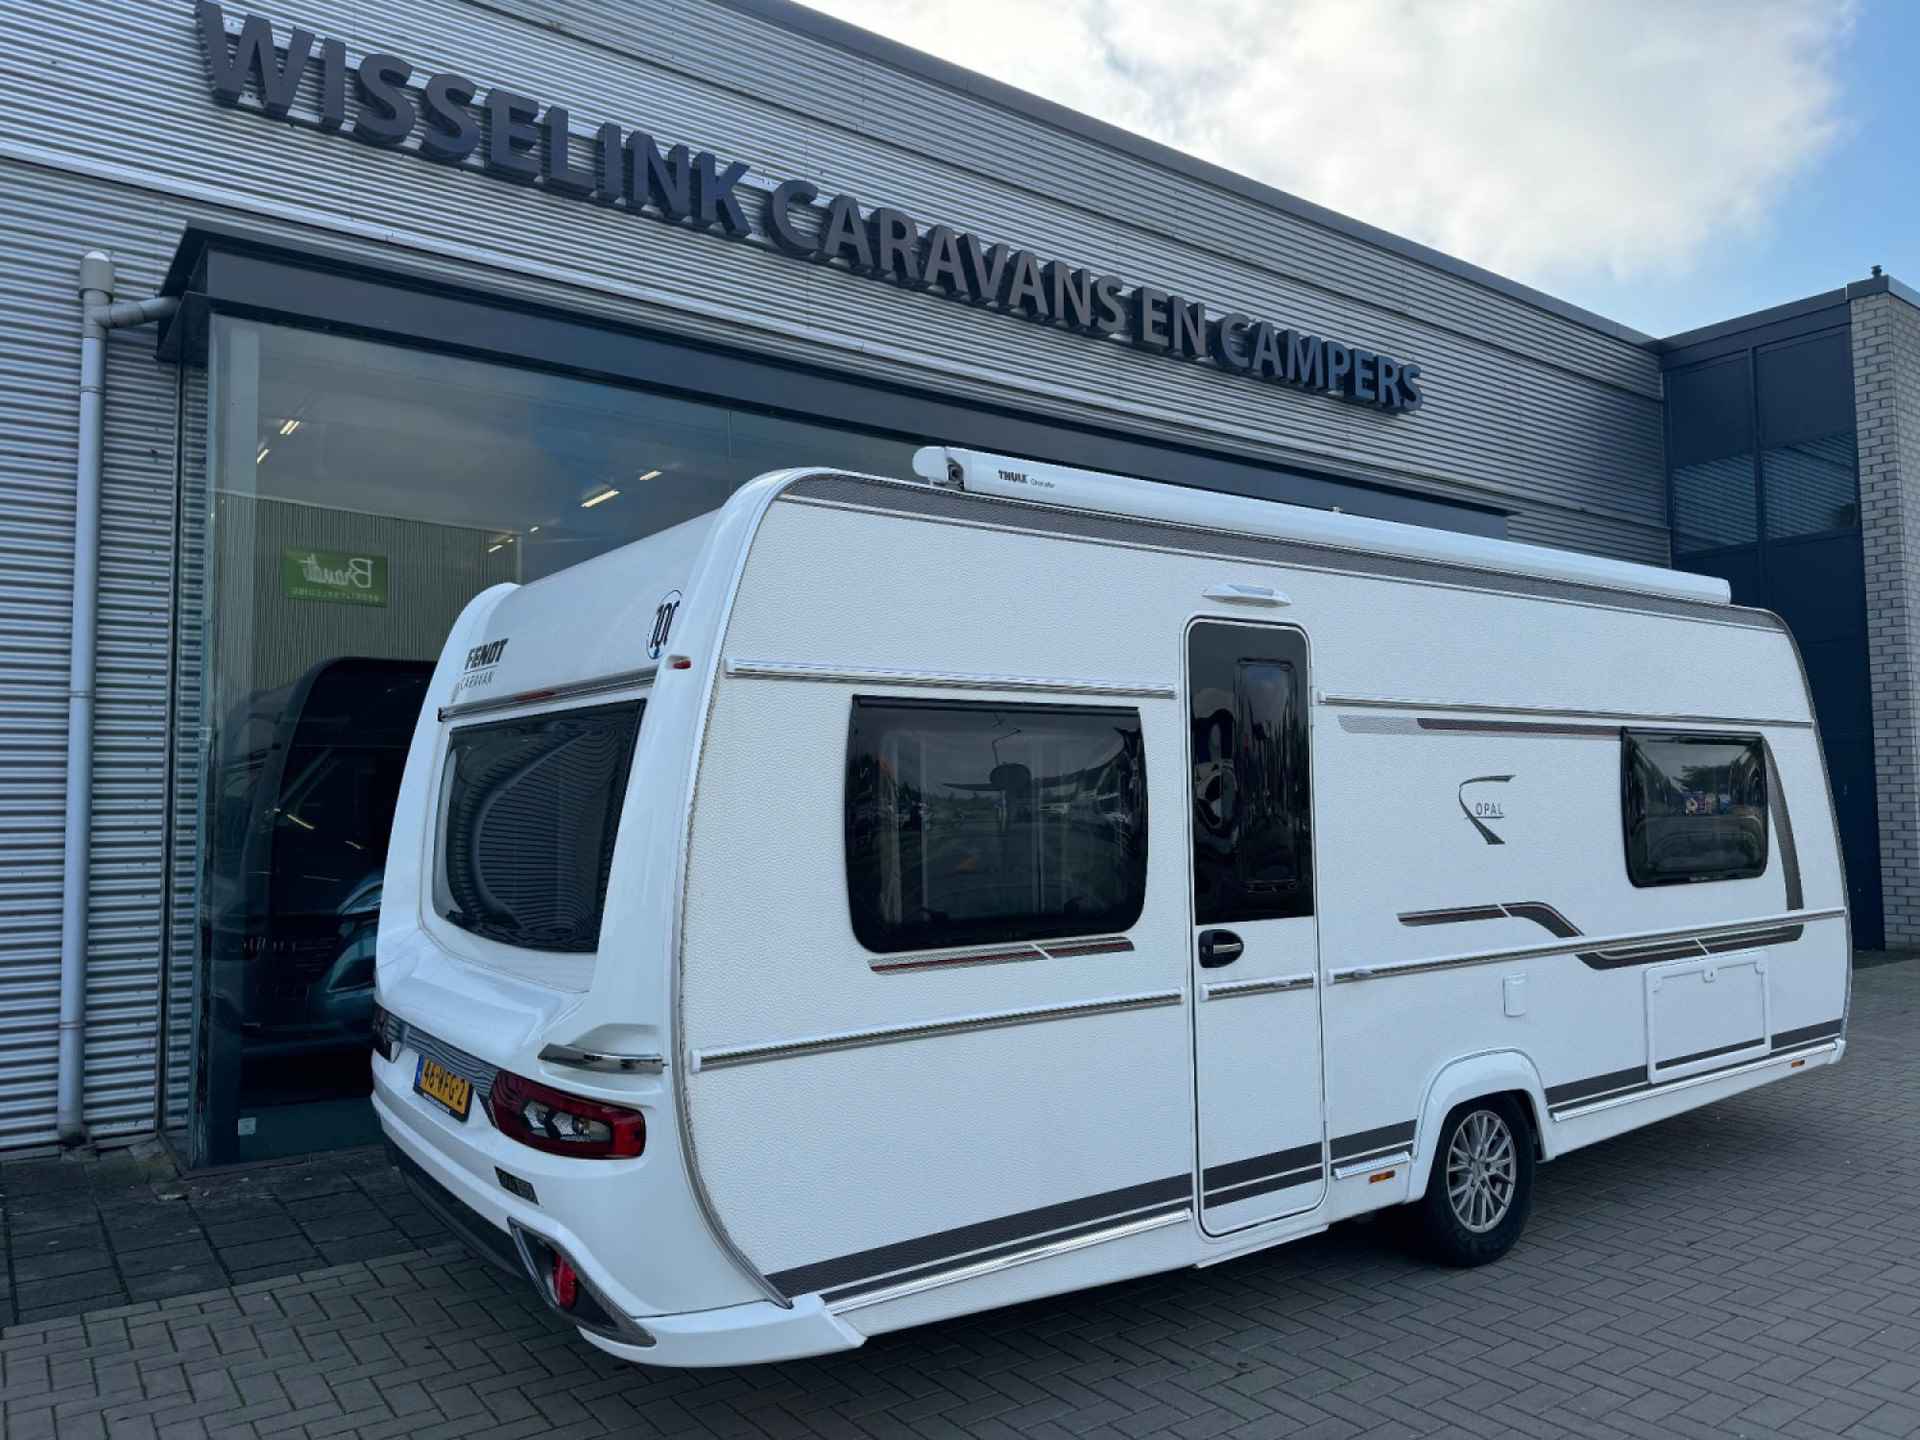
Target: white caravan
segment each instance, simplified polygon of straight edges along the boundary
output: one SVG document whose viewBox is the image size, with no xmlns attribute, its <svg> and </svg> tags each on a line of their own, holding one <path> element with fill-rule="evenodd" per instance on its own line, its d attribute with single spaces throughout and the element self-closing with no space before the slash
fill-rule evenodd
<svg viewBox="0 0 1920 1440">
<path fill-rule="evenodd" d="M 710 515 L 528 585 L 490 588 L 465 609 L 437 666 L 400 790 L 379 927 L 373 1102 L 404 1170 L 433 1205 L 607 1351 L 651 1364 L 730 1365 L 846 1349 L 879 1332 L 1174 1267 L 1208 1265 L 1404 1204 L 1438 1259 L 1477 1264 L 1505 1252 L 1526 1220 L 1536 1162 L 1840 1058 L 1851 974 L 1843 869 L 1808 687 L 1792 638 L 1775 615 L 1733 607 L 1716 579 L 941 448 L 901 479 L 797 469 L 761 476 Z"/>
</svg>

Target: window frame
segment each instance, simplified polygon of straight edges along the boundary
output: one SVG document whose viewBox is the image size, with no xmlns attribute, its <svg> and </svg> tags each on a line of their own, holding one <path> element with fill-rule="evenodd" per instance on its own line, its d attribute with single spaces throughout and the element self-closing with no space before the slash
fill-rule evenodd
<svg viewBox="0 0 1920 1440">
<path fill-rule="evenodd" d="M 1151 878 L 1150 790 L 1147 771 L 1144 718 L 1138 706 L 954 699 L 860 694 L 850 696 L 842 776 L 842 877 L 849 927 L 856 941 L 871 955 L 886 956 L 989 946 L 1051 943 L 1063 940 L 1120 935 L 1130 932 L 1144 914 Z M 1128 720 L 1140 737 L 1137 883 L 1123 909 L 1123 922 L 1090 927 L 1078 917 L 1063 916 L 1053 923 L 1034 915 L 954 925 L 957 937 L 928 943 L 916 939 L 909 943 L 870 930 L 873 908 L 862 909 L 855 901 L 855 757 L 873 746 L 860 738 L 861 709 L 921 710 L 946 715 L 987 712 L 1029 715 L 1095 717 Z"/>
<path fill-rule="evenodd" d="M 1620 781 L 1621 833 L 1623 859 L 1630 883 L 1637 889 L 1763 879 L 1772 862 L 1772 785 L 1766 738 L 1758 732 L 1738 732 L 1623 728 L 1620 732 Z M 1711 873 L 1679 875 L 1646 874 L 1636 854 L 1633 833 L 1634 819 L 1632 800 L 1635 750 L 1643 740 L 1749 746 L 1758 753 L 1762 797 L 1760 820 L 1761 851 L 1757 867 Z"/>
</svg>

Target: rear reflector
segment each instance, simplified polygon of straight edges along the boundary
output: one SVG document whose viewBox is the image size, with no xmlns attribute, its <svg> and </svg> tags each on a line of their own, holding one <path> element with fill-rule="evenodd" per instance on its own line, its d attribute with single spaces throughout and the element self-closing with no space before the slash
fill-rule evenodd
<svg viewBox="0 0 1920 1440">
<path fill-rule="evenodd" d="M 552 1285 L 555 1302 L 562 1310 L 571 1311 L 577 1302 L 579 1291 L 578 1275 L 565 1256 L 555 1252 L 552 1268 Z"/>
<path fill-rule="evenodd" d="M 488 1102 L 490 1118 L 500 1133 L 540 1151 L 583 1158 L 633 1158 L 644 1153 L 646 1134 L 644 1115 L 639 1111 L 569 1094 L 502 1069 L 495 1077 Z"/>
</svg>

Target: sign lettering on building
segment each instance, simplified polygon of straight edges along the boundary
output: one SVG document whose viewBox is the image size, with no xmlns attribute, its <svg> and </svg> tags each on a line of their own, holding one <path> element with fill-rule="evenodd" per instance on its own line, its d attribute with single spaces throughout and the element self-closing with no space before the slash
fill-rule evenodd
<svg viewBox="0 0 1920 1440">
<path fill-rule="evenodd" d="M 388 583 L 387 557 L 293 547 L 282 547 L 280 573 L 283 593 L 292 599 L 384 607 L 387 603 Z"/>
<path fill-rule="evenodd" d="M 349 67 L 344 43 L 294 27 L 282 52 L 267 18 L 249 13 L 234 36 L 216 0 L 197 0 L 197 26 L 214 100 L 236 107 L 250 89 L 266 117 L 289 119 L 304 78 L 317 70 L 318 128 L 380 147 L 398 147 L 417 135 L 420 157 L 449 165 L 478 164 L 492 176 L 737 240 L 761 237 L 784 255 L 1103 340 L 1122 340 L 1150 353 L 1391 413 L 1414 411 L 1424 402 L 1420 366 L 1368 349 L 1023 249 L 918 219 L 890 206 L 867 207 L 851 194 L 824 195 L 810 179 L 749 179 L 749 166 L 609 122 L 576 136 L 568 109 L 446 71 L 424 76 L 397 54 L 370 51 Z"/>
</svg>

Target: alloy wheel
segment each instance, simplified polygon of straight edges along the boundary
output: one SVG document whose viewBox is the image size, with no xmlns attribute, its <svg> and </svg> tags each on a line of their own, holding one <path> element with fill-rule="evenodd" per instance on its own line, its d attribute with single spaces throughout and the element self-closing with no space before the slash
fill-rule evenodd
<svg viewBox="0 0 1920 1440">
<path fill-rule="evenodd" d="M 1517 1166 L 1514 1134 L 1503 1117 L 1492 1110 L 1477 1110 L 1466 1116 L 1456 1128 L 1448 1150 L 1446 1166 L 1447 1191 L 1454 1216 L 1468 1230 L 1479 1235 L 1499 1226 L 1511 1208 L 1515 1192 Z"/>
</svg>

